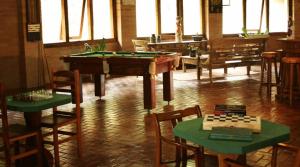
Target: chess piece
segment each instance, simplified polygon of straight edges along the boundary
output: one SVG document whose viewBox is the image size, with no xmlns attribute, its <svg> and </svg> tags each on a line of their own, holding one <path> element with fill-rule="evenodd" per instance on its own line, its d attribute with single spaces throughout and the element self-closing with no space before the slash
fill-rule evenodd
<svg viewBox="0 0 300 167">
<path fill-rule="evenodd" d="M 177 16 L 176 21 L 176 26 L 175 41 L 178 42 L 182 42 L 182 34 L 183 36 L 182 31 L 182 18 L 179 16 Z"/>
</svg>

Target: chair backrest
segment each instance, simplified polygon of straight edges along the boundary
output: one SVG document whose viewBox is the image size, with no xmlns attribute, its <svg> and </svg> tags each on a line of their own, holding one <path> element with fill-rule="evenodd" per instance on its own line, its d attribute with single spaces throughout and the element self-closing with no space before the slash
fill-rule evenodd
<svg viewBox="0 0 300 167">
<path fill-rule="evenodd" d="M 147 45 L 149 42 L 145 40 L 139 40 L 133 39 L 132 42 L 133 42 L 134 50 L 137 51 L 148 51 L 149 50 Z"/>
<path fill-rule="evenodd" d="M 70 93 L 72 96 L 73 103 L 77 104 L 76 105 L 76 108 L 80 109 L 81 95 L 81 84 L 80 75 L 78 70 L 70 71 L 63 70 L 59 71 L 52 71 L 51 86 L 53 94 L 54 93 Z"/>
<path fill-rule="evenodd" d="M 154 120 L 156 136 L 156 155 L 157 161 L 162 162 L 161 154 L 162 150 L 162 141 L 164 141 L 168 143 L 179 143 L 180 141 L 181 140 L 177 137 L 174 137 L 174 139 L 168 139 L 162 135 L 161 123 L 164 122 L 170 122 L 173 128 L 178 124 L 176 123 L 183 121 L 184 118 L 192 116 L 196 116 L 198 118 L 202 117 L 202 114 L 199 105 L 195 105 L 197 106 L 187 108 L 182 110 L 178 110 L 170 112 L 160 113 L 154 113 Z"/>
</svg>

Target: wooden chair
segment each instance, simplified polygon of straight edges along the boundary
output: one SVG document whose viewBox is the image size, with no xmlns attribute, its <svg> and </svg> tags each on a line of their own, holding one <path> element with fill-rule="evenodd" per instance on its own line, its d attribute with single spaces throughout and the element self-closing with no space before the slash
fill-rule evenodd
<svg viewBox="0 0 300 167">
<path fill-rule="evenodd" d="M 272 155 L 271 163 L 271 167 L 275 167 L 277 166 L 278 150 L 280 149 L 288 151 L 294 152 L 296 156 L 294 158 L 294 162 L 292 167 L 300 167 L 300 148 L 293 146 L 281 143 L 277 144 L 278 145 L 273 146 Z M 248 165 L 244 165 L 234 160 L 230 159 L 225 159 L 224 161 L 227 166 L 232 167 L 249 167 Z"/>
<path fill-rule="evenodd" d="M 163 164 L 172 163 L 176 162 L 176 166 L 180 166 L 180 162 L 182 161 L 183 166 L 186 166 L 187 153 L 187 149 L 193 151 L 194 155 L 193 155 L 197 167 L 200 166 L 200 160 L 202 160 L 204 155 L 202 147 L 198 147 L 186 144 L 185 140 L 175 136 L 174 137 L 173 139 L 168 138 L 162 135 L 161 125 L 163 122 L 167 123 L 171 123 L 173 128 L 175 127 L 177 123 L 182 121 L 184 117 L 192 116 L 193 115 L 198 117 L 202 116 L 200 108 L 197 104 L 195 107 L 193 107 L 187 108 L 183 110 L 179 110 L 171 112 L 161 113 L 155 113 L 154 115 L 154 119 L 156 135 L 156 167 L 162 166 Z M 166 143 L 172 145 L 176 147 L 176 159 L 171 161 L 163 161 L 162 158 L 162 143 Z"/>
<path fill-rule="evenodd" d="M 62 71 L 52 72 L 51 86 L 54 93 L 67 93 L 72 94 L 75 101 L 75 106 L 74 111 L 62 111 L 57 109 L 57 107 L 53 108 L 53 114 L 43 117 L 41 123 L 42 127 L 52 129 L 51 131 L 44 134 L 44 138 L 48 136 L 53 135 L 53 141 L 47 140 L 45 138 L 45 144 L 50 144 L 54 146 L 54 152 L 55 166 L 58 167 L 59 165 L 59 145 L 68 141 L 75 139 L 77 140 L 77 148 L 78 156 L 81 157 L 81 137 L 80 108 L 80 78 L 79 71 L 75 70 L 74 72 L 70 71 Z M 76 124 L 76 132 L 64 128 L 69 125 L 73 125 Z"/>
<path fill-rule="evenodd" d="M 147 45 L 149 42 L 145 40 L 140 40 L 132 39 L 133 44 L 134 48 L 134 50 L 138 52 L 139 51 L 148 51 L 149 50 Z"/>
<path fill-rule="evenodd" d="M 38 166 L 42 166 L 42 154 L 43 150 L 42 145 L 42 139 L 41 132 L 40 130 L 36 130 L 28 129 L 26 126 L 18 124 L 13 124 L 9 125 L 8 123 L 7 114 L 6 97 L 4 92 L 4 88 L 2 84 L 0 84 L 0 104 L 1 108 L 0 117 L 2 122 L 2 126 L 0 129 L 0 136 L 2 137 L 4 145 L 0 148 L 0 151 L 4 151 L 6 167 L 8 167 L 12 166 L 12 163 L 23 158 L 36 155 L 37 159 L 37 164 Z M 30 145 L 30 146 L 25 143 L 28 139 L 34 140 L 36 141 L 34 145 Z M 21 146 L 24 146 L 24 148 L 21 149 Z M 12 152 L 13 147 L 14 148 L 14 152 Z"/>
<path fill-rule="evenodd" d="M 273 147 L 272 156 L 271 165 L 272 167 L 276 167 L 277 165 L 277 157 L 279 156 L 277 156 L 279 148 L 280 149 L 287 150 L 295 153 L 296 157 L 295 155 L 293 166 L 291 167 L 300 167 L 300 148 L 290 145 L 281 143 L 278 144 L 274 146 Z"/>
</svg>

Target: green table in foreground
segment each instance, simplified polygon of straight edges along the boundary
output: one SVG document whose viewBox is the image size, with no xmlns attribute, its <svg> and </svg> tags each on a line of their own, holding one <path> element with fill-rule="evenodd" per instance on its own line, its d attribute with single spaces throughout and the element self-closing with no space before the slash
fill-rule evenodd
<svg viewBox="0 0 300 167">
<path fill-rule="evenodd" d="M 62 105 L 70 103 L 72 101 L 72 97 L 69 95 L 57 94 L 53 94 L 53 97 L 51 98 L 39 101 L 31 101 L 33 102 L 21 101 L 13 100 L 13 98 L 11 96 L 7 98 L 7 105 L 8 109 L 13 111 L 28 112 L 39 112 L 43 110 L 48 109 L 53 107 Z"/>
<path fill-rule="evenodd" d="M 253 134 L 254 140 L 249 142 L 242 141 L 220 140 L 212 140 L 208 138 L 211 131 L 202 130 L 202 124 L 203 118 L 197 119 L 186 121 L 179 123 L 173 130 L 174 134 L 179 137 L 183 138 L 196 144 L 198 144 L 212 151 L 222 154 L 244 154 L 250 152 L 282 142 L 289 140 L 290 130 L 287 126 L 270 122 L 263 119 L 261 123 L 262 129 L 261 133 L 257 133 Z"/>
<path fill-rule="evenodd" d="M 243 141 L 221 140 L 215 140 L 209 139 L 209 135 L 211 131 L 203 130 L 202 125 L 203 118 L 186 121 L 180 123 L 173 129 L 174 135 L 200 145 L 208 149 L 217 153 L 218 155 L 219 167 L 226 167 L 223 160 L 226 158 L 233 158 L 233 159 L 237 158 L 237 155 L 241 155 L 267 147 L 275 145 L 275 144 L 289 140 L 290 130 L 287 126 L 270 122 L 263 119 L 261 123 L 262 128 L 261 133 L 253 134 L 253 141 L 247 142 Z"/>
<path fill-rule="evenodd" d="M 57 94 L 53 94 L 53 97 L 48 99 L 37 101 L 22 101 L 14 100 L 11 96 L 7 98 L 7 107 L 9 111 L 12 111 L 23 112 L 26 124 L 27 127 L 33 129 L 40 129 L 41 127 L 41 121 L 42 111 L 48 109 L 58 106 L 70 103 L 72 102 L 72 96 L 70 95 Z M 53 158 L 51 154 L 48 150 L 44 148 L 44 159 L 43 166 L 48 167 L 52 166 L 50 162 L 53 162 Z M 35 160 L 31 158 L 31 160 L 24 162 L 26 163 L 21 165 L 23 166 L 33 166 Z M 29 145 L 34 143 L 36 141 L 28 141 Z"/>
</svg>

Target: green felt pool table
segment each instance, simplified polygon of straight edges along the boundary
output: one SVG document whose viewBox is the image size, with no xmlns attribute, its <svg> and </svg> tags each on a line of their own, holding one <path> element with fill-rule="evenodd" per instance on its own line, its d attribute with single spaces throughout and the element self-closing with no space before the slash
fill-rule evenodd
<svg viewBox="0 0 300 167">
<path fill-rule="evenodd" d="M 95 90 L 95 95 L 100 97 L 105 95 L 105 75 L 109 74 L 112 75 L 135 76 L 143 76 L 144 100 L 144 109 L 152 109 L 156 107 L 155 78 L 156 74 L 163 73 L 163 99 L 166 101 L 170 101 L 174 99 L 173 90 L 173 75 L 172 71 L 178 66 L 179 62 L 179 58 L 180 54 L 173 52 L 109 52 L 106 51 L 102 52 L 93 52 L 74 54 L 63 57 L 64 62 L 69 63 L 69 69 L 72 70 L 78 69 L 81 74 L 94 74 Z"/>
</svg>

